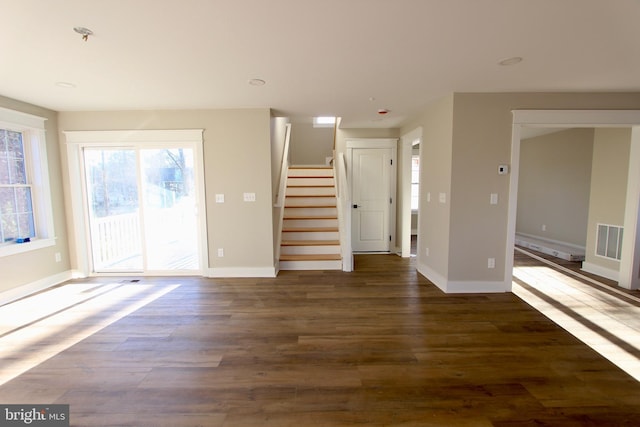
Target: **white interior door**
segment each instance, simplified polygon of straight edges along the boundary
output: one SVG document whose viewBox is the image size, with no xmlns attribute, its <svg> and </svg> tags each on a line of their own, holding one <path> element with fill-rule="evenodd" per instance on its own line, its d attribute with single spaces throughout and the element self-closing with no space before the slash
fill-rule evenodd
<svg viewBox="0 0 640 427">
<path fill-rule="evenodd" d="M 393 153 L 390 148 L 355 148 L 352 152 L 351 164 L 352 180 L 352 249 L 357 252 L 388 252 L 390 248 L 390 218 L 392 202 L 391 193 L 392 165 Z"/>
</svg>

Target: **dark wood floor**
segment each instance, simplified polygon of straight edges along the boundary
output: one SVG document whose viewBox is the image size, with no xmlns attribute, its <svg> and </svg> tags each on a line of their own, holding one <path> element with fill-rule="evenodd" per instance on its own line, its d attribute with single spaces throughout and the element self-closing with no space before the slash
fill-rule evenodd
<svg viewBox="0 0 640 427">
<path fill-rule="evenodd" d="M 277 279 L 142 278 L 137 284 L 103 279 L 72 282 L 62 287 L 77 292 L 74 305 L 53 312 L 19 330 L 7 319 L 0 318 L 6 329 L 0 338 L 5 373 L 41 352 L 49 352 L 48 360 L 34 358 L 38 364 L 0 386 L 0 403 L 70 403 L 72 426 L 389 426 L 637 426 L 640 422 L 640 384 L 512 294 L 446 295 L 415 271 L 411 261 L 392 255 L 358 255 L 355 273 L 282 271 Z M 51 322 L 50 330 L 41 326 L 42 336 L 22 345 L 6 344 L 13 334 L 30 330 L 46 320 Z M 55 317 L 74 312 L 71 325 L 61 325 Z M 139 308 L 130 305 L 146 298 L 149 303 Z M 106 326 L 99 330 L 90 329 L 102 321 Z M 67 349 L 61 343 L 73 336 Z M 77 338 L 85 330 L 91 335 Z"/>
</svg>

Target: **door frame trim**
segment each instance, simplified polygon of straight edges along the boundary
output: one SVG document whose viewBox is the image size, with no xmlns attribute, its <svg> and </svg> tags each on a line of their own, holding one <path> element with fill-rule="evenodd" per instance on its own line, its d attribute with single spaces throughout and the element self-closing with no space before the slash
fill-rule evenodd
<svg viewBox="0 0 640 427">
<path fill-rule="evenodd" d="M 390 176 L 390 196 L 393 200 L 389 209 L 389 232 L 391 236 L 391 241 L 389 245 L 389 252 L 396 247 L 396 229 L 397 183 L 397 154 L 398 138 L 349 138 L 345 140 L 346 152 L 346 158 L 348 167 L 347 176 L 350 188 L 353 184 L 352 169 L 352 159 L 353 149 L 377 149 L 375 148 L 391 149 L 392 170 Z M 347 217 L 350 225 L 352 224 L 351 207 L 353 201 L 350 199 L 347 206 L 349 207 Z M 353 190 L 351 187 L 350 198 L 353 194 Z M 351 235 L 348 239 L 352 239 Z"/>
<path fill-rule="evenodd" d="M 627 189 L 623 242 L 623 252 L 620 267 L 619 286 L 629 289 L 640 289 L 640 110 L 512 110 L 512 129 L 510 181 L 504 280 L 504 291 L 511 291 L 513 272 L 513 255 L 515 239 L 521 136 L 522 127 L 577 128 L 626 127 L 631 129 L 632 134 Z"/>
<path fill-rule="evenodd" d="M 199 236 L 205 236 L 200 239 L 199 256 L 199 271 L 202 275 L 208 264 L 208 248 L 206 234 L 206 204 L 204 186 L 203 129 L 181 129 L 179 130 L 133 130 L 111 131 L 63 131 L 66 141 L 66 147 L 68 174 L 69 179 L 68 183 L 71 211 L 69 229 L 69 238 L 71 257 L 72 262 L 75 266 L 72 275 L 75 279 L 94 275 L 89 245 L 89 229 L 84 200 L 84 176 L 82 156 L 82 148 L 87 147 L 109 147 L 138 146 L 145 144 L 157 146 L 165 146 L 173 144 L 187 144 L 192 146 L 194 150 L 194 177 L 197 189 L 198 230 Z M 100 273 L 100 276 L 119 275 L 123 273 Z M 191 272 L 183 274 L 194 274 Z"/>
</svg>

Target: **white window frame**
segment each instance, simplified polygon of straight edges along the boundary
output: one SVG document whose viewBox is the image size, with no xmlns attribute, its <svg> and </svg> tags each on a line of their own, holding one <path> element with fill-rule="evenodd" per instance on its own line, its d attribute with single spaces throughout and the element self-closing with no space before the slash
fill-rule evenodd
<svg viewBox="0 0 640 427">
<path fill-rule="evenodd" d="M 23 133 L 23 141 L 28 180 L 32 190 L 32 204 L 36 236 L 30 242 L 22 243 L 0 243 L 0 257 L 4 257 L 36 250 L 55 245 L 56 241 L 55 235 L 53 214 L 46 148 L 45 125 L 46 118 L 41 117 L 5 108 L 0 108 L 0 128 Z"/>
<path fill-rule="evenodd" d="M 200 274 L 207 269 L 209 254 L 206 233 L 206 206 L 204 172 L 203 129 L 182 129 L 180 130 L 130 130 L 118 131 L 114 130 L 92 131 L 64 131 L 66 146 L 70 183 L 71 215 L 75 230 L 74 241 L 76 249 L 75 263 L 77 267 L 73 277 L 77 278 L 98 275 L 121 275 L 121 273 L 95 273 L 92 263 L 89 228 L 85 197 L 85 182 L 82 150 L 87 147 L 140 147 L 146 145 L 157 147 L 165 145 L 173 147 L 176 143 L 183 144 L 191 144 L 194 151 L 194 179 L 196 180 L 198 205 L 198 233 L 203 236 L 200 240 L 199 255 Z M 145 273 L 141 275 L 153 275 L 157 272 Z"/>
</svg>

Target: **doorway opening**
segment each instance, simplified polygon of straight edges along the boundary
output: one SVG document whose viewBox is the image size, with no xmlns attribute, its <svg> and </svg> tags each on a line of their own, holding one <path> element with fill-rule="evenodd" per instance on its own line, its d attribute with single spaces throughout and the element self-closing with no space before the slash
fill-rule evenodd
<svg viewBox="0 0 640 427">
<path fill-rule="evenodd" d="M 83 153 L 85 187 L 93 270 L 97 273 L 125 273 L 151 271 L 199 270 L 195 183 L 193 174 L 194 154 L 192 148 L 159 148 L 153 149 L 85 147 Z"/>
<path fill-rule="evenodd" d="M 351 244 L 353 252 L 368 252 L 389 253 L 395 241 L 396 193 L 396 161 L 397 139 L 361 139 L 359 140 L 347 140 L 347 163 L 350 167 L 349 171 L 351 187 L 350 195 L 351 199 L 350 204 Z"/>
<path fill-rule="evenodd" d="M 620 262 L 620 286 L 630 289 L 638 289 L 640 285 L 640 229 L 639 222 L 640 200 L 640 111 L 610 110 L 597 111 L 591 110 L 515 110 L 513 121 L 511 171 L 506 259 L 505 268 L 506 290 L 511 290 L 513 273 L 513 253 L 515 241 L 521 142 L 521 137 L 525 128 L 613 128 L 631 127 L 631 143 L 629 157 L 629 166 L 624 219 L 624 227 L 625 231 L 622 244 L 622 256 Z"/>
<path fill-rule="evenodd" d="M 149 131 L 65 131 L 70 178 L 72 213 L 74 224 L 75 257 L 78 268 L 77 278 L 96 274 L 177 275 L 203 274 L 207 257 L 202 140 L 202 130 Z"/>
</svg>

